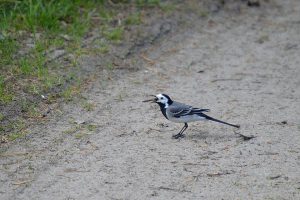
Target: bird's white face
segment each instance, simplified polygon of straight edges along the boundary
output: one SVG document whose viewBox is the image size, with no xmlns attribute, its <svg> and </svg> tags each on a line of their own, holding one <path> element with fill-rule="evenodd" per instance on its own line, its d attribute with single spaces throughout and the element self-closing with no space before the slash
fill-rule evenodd
<svg viewBox="0 0 300 200">
<path fill-rule="evenodd" d="M 155 97 L 153 100 L 153 98 L 148 100 L 144 100 L 143 102 L 147 102 L 156 103 L 160 105 L 161 107 L 163 104 L 164 108 L 166 108 L 173 103 L 173 102 L 169 96 L 165 94 L 160 94 L 156 95 L 150 95 Z"/>
<path fill-rule="evenodd" d="M 162 103 L 163 104 L 168 105 L 168 100 L 169 102 L 168 98 L 161 94 L 157 94 L 159 95 L 156 95 L 157 100 L 155 101 L 158 103 Z"/>
</svg>

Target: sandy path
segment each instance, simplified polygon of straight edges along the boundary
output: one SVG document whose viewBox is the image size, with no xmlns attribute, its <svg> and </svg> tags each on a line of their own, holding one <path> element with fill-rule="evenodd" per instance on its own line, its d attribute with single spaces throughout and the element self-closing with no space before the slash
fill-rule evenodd
<svg viewBox="0 0 300 200">
<path fill-rule="evenodd" d="M 34 129 L 29 140 L 11 147 L 1 159 L 0 186 L 0 199 L 300 199 L 300 193 L 300 58 L 300 3 L 291 0 L 278 3 L 270 3 L 270 8 L 253 9 L 243 8 L 240 14 L 223 11 L 207 20 L 195 22 L 195 29 L 174 35 L 149 50 L 146 55 L 154 61 L 154 65 L 144 64 L 139 71 L 127 73 L 120 71 L 115 73 L 99 71 L 99 79 L 92 83 L 86 92 L 87 99 L 97 105 L 93 111 L 87 112 L 77 105 L 65 105 L 66 114 Z M 211 116 L 241 125 L 240 133 L 257 136 L 249 141 L 244 141 L 234 133 L 233 128 L 211 122 L 190 124 L 186 138 L 179 140 L 170 139 L 182 126 L 165 121 L 157 106 L 140 103 L 148 95 L 162 92 L 167 93 L 176 100 L 211 109 Z M 95 134 L 87 134 L 79 139 L 63 132 L 73 127 L 72 121 L 83 121 L 97 126 Z M 95 58 L 87 58 L 82 64 L 96 65 L 99 61 Z M 103 82 L 103 76 L 111 79 Z"/>
</svg>

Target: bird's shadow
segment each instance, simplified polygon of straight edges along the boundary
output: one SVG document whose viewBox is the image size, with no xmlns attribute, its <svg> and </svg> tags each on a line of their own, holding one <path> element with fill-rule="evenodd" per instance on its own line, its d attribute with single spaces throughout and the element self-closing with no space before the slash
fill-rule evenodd
<svg viewBox="0 0 300 200">
<path fill-rule="evenodd" d="M 237 138 L 237 137 L 234 133 L 232 134 L 225 134 L 227 133 L 222 134 L 218 134 L 214 132 L 202 131 L 193 131 L 189 133 L 186 133 L 186 136 L 185 136 L 187 139 L 198 140 L 214 139 L 215 140 L 228 140 L 230 138 Z"/>
</svg>

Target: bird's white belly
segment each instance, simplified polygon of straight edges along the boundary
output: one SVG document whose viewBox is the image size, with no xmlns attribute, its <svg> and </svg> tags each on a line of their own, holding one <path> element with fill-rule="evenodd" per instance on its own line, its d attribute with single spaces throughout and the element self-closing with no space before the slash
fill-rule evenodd
<svg viewBox="0 0 300 200">
<path fill-rule="evenodd" d="M 198 115 L 194 114 L 195 115 L 190 115 L 182 116 L 178 118 L 173 117 L 169 117 L 169 120 L 176 123 L 184 123 L 198 121 L 202 120 L 206 120 L 207 119 Z"/>
</svg>

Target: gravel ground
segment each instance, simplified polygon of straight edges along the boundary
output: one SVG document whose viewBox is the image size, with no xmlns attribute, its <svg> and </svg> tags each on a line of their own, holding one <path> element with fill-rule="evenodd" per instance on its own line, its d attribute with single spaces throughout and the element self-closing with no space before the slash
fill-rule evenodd
<svg viewBox="0 0 300 200">
<path fill-rule="evenodd" d="M 86 88 L 84 94 L 94 107 L 91 111 L 87 111 L 76 103 L 69 103 L 57 114 L 44 123 L 31 128 L 30 133 L 26 138 L 18 140 L 1 153 L 0 168 L 0 199 L 173 199 L 300 199 L 300 21 L 300 4 L 298 0 L 279 1 L 272 0 L 262 2 L 260 7 L 248 7 L 243 3 L 234 3 L 205 18 L 190 17 L 193 28 L 183 29 L 172 33 L 153 44 L 139 57 L 139 70 L 118 69 L 114 71 L 100 69 L 95 72 L 95 78 Z M 210 116 L 241 125 L 238 133 L 256 137 L 245 142 L 237 133 L 235 128 L 212 122 L 199 122 L 191 123 L 184 139 L 174 140 L 171 136 L 179 131 L 182 125 L 169 122 L 161 114 L 157 105 L 141 103 L 150 94 L 157 94 L 162 92 L 170 95 L 173 99 L 199 107 L 211 109 Z M 90 55 L 82 60 L 81 65 L 95 66 L 102 61 Z M 129 57 L 122 65 L 131 62 Z"/>
</svg>

